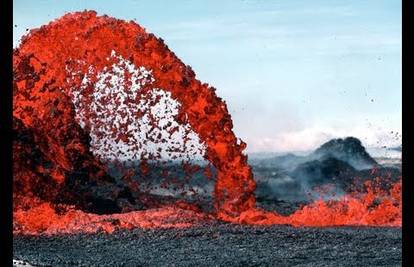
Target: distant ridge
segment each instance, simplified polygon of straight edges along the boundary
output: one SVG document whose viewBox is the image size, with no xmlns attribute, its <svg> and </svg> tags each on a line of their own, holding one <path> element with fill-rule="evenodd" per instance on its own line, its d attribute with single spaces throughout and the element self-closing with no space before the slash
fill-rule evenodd
<svg viewBox="0 0 414 267">
<path fill-rule="evenodd" d="M 349 164 L 354 168 L 359 170 L 372 168 L 378 163 L 371 157 L 362 144 L 360 140 L 354 137 L 347 137 L 343 139 L 339 138 L 330 140 L 322 145 L 311 154 L 310 157 L 315 159 L 330 158 L 335 158 L 343 161 Z"/>
</svg>

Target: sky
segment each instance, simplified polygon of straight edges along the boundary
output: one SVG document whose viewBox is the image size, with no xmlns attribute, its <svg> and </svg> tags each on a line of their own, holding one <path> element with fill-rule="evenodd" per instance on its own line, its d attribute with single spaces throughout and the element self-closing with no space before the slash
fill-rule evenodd
<svg viewBox="0 0 414 267">
<path fill-rule="evenodd" d="M 14 46 L 17 47 L 20 39 L 29 29 L 38 27 L 69 12 L 85 10 L 91 10 L 121 19 L 134 20 L 148 31 L 163 39 L 172 51 L 186 64 L 191 66 L 200 80 L 217 88 L 216 93 L 225 100 L 232 116 L 236 135 L 247 142 L 247 152 L 275 152 L 298 151 L 313 149 L 331 138 L 354 136 L 360 139 L 366 147 L 385 146 L 395 146 L 401 144 L 401 56 L 401 1 L 393 0 L 322 1 L 280 0 L 183 0 L 179 1 L 135 0 L 116 1 L 94 0 L 83 1 L 71 0 L 14 0 Z"/>
</svg>

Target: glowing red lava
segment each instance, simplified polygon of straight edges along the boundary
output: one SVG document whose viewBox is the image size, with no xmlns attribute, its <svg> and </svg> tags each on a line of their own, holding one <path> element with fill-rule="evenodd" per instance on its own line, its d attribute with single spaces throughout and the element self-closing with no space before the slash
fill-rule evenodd
<svg viewBox="0 0 414 267">
<path fill-rule="evenodd" d="M 344 226 L 348 225 L 361 226 L 392 226 L 396 227 L 401 226 L 402 220 L 401 180 L 392 185 L 391 190 L 384 190 L 377 184 L 371 181 L 367 181 L 364 186 L 365 192 L 355 193 L 346 195 L 337 200 L 318 200 L 301 208 L 289 216 L 283 216 L 273 212 L 268 212 L 261 210 L 253 209 L 242 212 L 237 219 L 230 218 L 222 216 L 222 219 L 238 223 L 255 224 L 260 225 L 283 224 L 287 224 L 295 226 L 310 226 L 314 227 L 333 226 Z"/>
<path fill-rule="evenodd" d="M 149 227 L 185 227 L 211 218 L 189 205 L 168 205 L 149 210 L 127 212 L 115 199 L 131 199 L 131 190 L 138 184 L 104 193 L 96 199 L 89 188 L 106 186 L 116 182 L 106 171 L 104 161 L 113 159 L 142 160 L 141 174 L 146 172 L 146 160 L 155 160 L 163 156 L 178 159 L 183 155 L 201 155 L 217 169 L 214 199 L 216 218 L 230 222 L 254 224 L 286 224 L 310 226 L 347 225 L 401 225 L 401 184 L 397 183 L 389 193 L 377 192 L 370 186 L 363 196 L 347 196 L 343 200 L 333 203 L 318 201 L 287 217 L 255 209 L 255 184 L 251 169 L 243 152 L 247 145 L 234 135 L 232 121 L 224 101 L 217 96 L 214 88 L 197 80 L 191 68 L 183 64 L 163 42 L 134 22 L 128 22 L 104 16 L 98 16 L 93 10 L 68 14 L 38 29 L 31 30 L 14 52 L 14 127 L 20 138 L 14 144 L 14 223 L 15 233 L 58 233 L 93 232 L 100 229 L 110 232 L 118 228 Z M 373 205 L 374 198 L 380 195 L 380 204 Z M 112 210 L 112 214 L 98 215 Z"/>
</svg>

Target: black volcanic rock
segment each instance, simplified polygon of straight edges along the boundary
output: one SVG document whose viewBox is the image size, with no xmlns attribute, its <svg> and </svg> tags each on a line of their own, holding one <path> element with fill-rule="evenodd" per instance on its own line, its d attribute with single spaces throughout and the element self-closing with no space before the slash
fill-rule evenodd
<svg viewBox="0 0 414 267">
<path fill-rule="evenodd" d="M 15 259 L 22 260 L 36 266 L 178 266 L 339 266 L 385 266 L 390 267 L 401 266 L 401 254 L 402 235 L 401 228 L 393 227 L 293 227 L 281 225 L 269 226 L 257 226 L 219 223 L 211 223 L 199 227 L 158 229 L 140 229 L 117 231 L 111 234 L 86 234 L 47 236 L 22 236 L 18 235 L 13 238 L 13 255 Z"/>
<path fill-rule="evenodd" d="M 380 176 L 384 181 L 383 188 L 386 189 L 394 182 L 401 178 L 401 170 L 397 168 L 384 166 L 376 162 L 367 152 L 359 140 L 353 137 L 348 137 L 344 139 L 333 139 L 322 145 L 312 153 L 307 156 L 301 156 L 290 154 L 258 160 L 252 165 L 257 182 L 256 195 L 259 203 L 263 204 L 266 201 L 282 200 L 289 201 L 300 201 L 308 197 L 306 192 L 310 192 L 317 187 L 328 185 L 334 185 L 334 194 L 350 192 L 354 190 L 356 186 L 362 185 L 364 181 L 372 180 Z"/>
<path fill-rule="evenodd" d="M 297 180 L 305 183 L 311 187 L 322 185 L 328 183 L 337 183 L 341 185 L 349 184 L 351 179 L 356 175 L 357 171 L 351 165 L 346 162 L 333 157 L 331 157 L 318 160 L 314 160 L 303 163 L 299 165 L 289 174 Z"/>
<path fill-rule="evenodd" d="M 367 152 L 362 144 L 360 140 L 354 137 L 348 137 L 344 139 L 339 138 L 331 140 L 321 146 L 312 153 L 310 157 L 314 159 L 329 158 L 335 158 L 342 161 L 346 162 L 354 168 L 359 170 L 372 168 L 378 164 Z"/>
</svg>

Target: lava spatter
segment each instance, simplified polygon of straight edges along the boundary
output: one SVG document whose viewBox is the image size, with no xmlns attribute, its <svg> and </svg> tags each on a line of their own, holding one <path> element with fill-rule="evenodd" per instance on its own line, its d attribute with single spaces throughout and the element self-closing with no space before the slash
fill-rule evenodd
<svg viewBox="0 0 414 267">
<path fill-rule="evenodd" d="M 55 171 L 46 173 L 49 180 L 62 181 L 54 197 L 42 199 L 56 203 L 65 203 L 65 198 L 80 199 L 94 199 L 93 195 L 79 187 L 111 182 L 103 163 L 109 159 L 136 160 L 156 160 L 163 156 L 179 160 L 181 155 L 200 156 L 210 161 L 217 171 L 217 181 L 214 194 L 216 209 L 235 217 L 242 211 L 253 207 L 255 202 L 253 193 L 255 186 L 251 169 L 248 165 L 246 156 L 241 153 L 246 146 L 236 138 L 232 131 L 232 122 L 225 103 L 215 93 L 213 88 L 197 80 L 193 71 L 175 56 L 162 41 L 135 23 L 114 19 L 91 11 L 68 14 L 38 29 L 32 31 L 22 39 L 20 46 L 14 52 L 14 118 L 22 122 L 24 128 L 29 129 L 34 137 L 33 142 Z M 68 202 L 83 210 L 94 212 L 98 207 L 119 197 L 119 192 L 107 192 L 107 196 L 97 204 L 90 200 L 86 204 L 73 201 Z M 73 190 L 66 190 L 70 185 Z M 62 195 L 63 190 L 68 197 Z"/>
<path fill-rule="evenodd" d="M 234 135 L 232 121 L 225 102 L 215 94 L 214 88 L 197 80 L 191 68 L 183 63 L 163 42 L 137 24 L 104 16 L 98 16 L 93 10 L 68 14 L 38 29 L 29 31 L 13 54 L 14 89 L 13 94 L 13 113 L 16 136 L 14 143 L 14 228 L 16 233 L 48 233 L 89 232 L 98 229 L 110 232 L 118 228 L 147 227 L 186 227 L 210 217 L 191 205 L 173 202 L 147 210 L 149 196 L 138 182 L 131 178 L 134 174 L 127 168 L 122 171 L 122 179 L 116 179 L 109 173 L 108 164 L 119 165 L 121 170 L 126 166 L 125 162 L 141 161 L 137 174 L 146 177 L 153 162 L 165 160 L 186 161 L 196 158 L 203 158 L 210 162 L 216 172 L 214 194 L 215 217 L 230 222 L 256 224 L 284 224 L 322 226 L 327 225 L 401 225 L 400 205 L 389 197 L 383 197 L 379 205 L 369 201 L 370 190 L 357 197 L 351 196 L 337 203 L 316 202 L 287 217 L 255 208 L 255 184 L 251 169 L 243 152 L 247 145 Z M 391 192 L 398 195 L 400 187 L 396 185 Z M 195 171 L 183 162 L 183 167 L 190 172 Z M 210 177 L 211 173 L 209 165 L 204 172 Z M 181 184 L 172 179 L 171 183 Z"/>
</svg>

